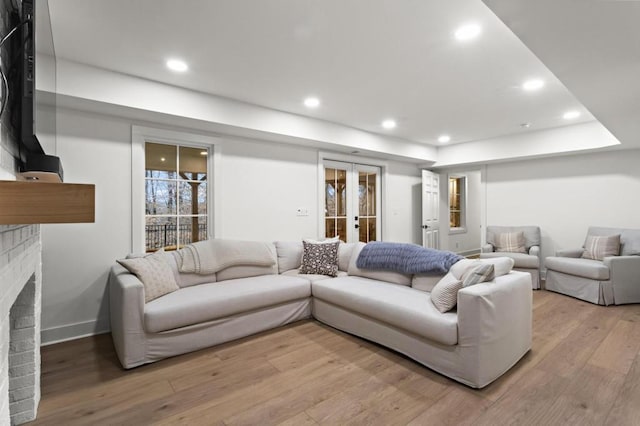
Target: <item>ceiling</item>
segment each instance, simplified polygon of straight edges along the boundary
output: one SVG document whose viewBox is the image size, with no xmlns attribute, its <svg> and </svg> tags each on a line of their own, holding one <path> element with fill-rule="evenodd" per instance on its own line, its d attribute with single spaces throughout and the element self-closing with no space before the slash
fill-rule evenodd
<svg viewBox="0 0 640 426">
<path fill-rule="evenodd" d="M 437 137 L 445 133 L 451 136 L 451 144 L 539 130 L 593 120 L 592 115 L 485 4 L 478 0 L 272 0 L 266 1 L 244 0 L 135 0 L 48 0 L 56 57 L 274 109 L 312 117 L 371 132 L 438 146 Z M 453 37 L 456 29 L 465 23 L 478 23 L 483 30 L 477 39 L 461 42 Z M 189 71 L 176 74 L 164 67 L 168 58 L 181 58 L 189 64 Z M 529 78 L 541 78 L 546 85 L 537 92 L 525 92 L 520 85 Z M 321 100 L 320 108 L 307 109 L 302 100 L 311 94 Z M 579 110 L 582 115 L 568 123 L 562 116 L 567 110 Z M 381 122 L 390 117 L 398 123 L 394 130 L 382 129 Z"/>
</svg>

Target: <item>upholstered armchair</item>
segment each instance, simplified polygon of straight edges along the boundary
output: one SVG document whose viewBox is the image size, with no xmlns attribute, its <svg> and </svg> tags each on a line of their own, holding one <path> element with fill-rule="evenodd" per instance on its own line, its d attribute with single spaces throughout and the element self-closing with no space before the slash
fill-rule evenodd
<svg viewBox="0 0 640 426">
<path fill-rule="evenodd" d="M 514 270 L 531 273 L 532 281 L 532 289 L 540 289 L 540 276 L 539 272 L 541 263 L 540 256 L 541 235 L 539 226 L 487 226 L 486 244 L 481 249 L 480 258 L 503 257 L 511 257 L 514 261 Z"/>
<path fill-rule="evenodd" d="M 546 289 L 581 299 L 596 304 L 602 305 L 640 303 L 640 230 L 614 228 L 590 227 L 583 248 L 558 251 L 555 257 L 549 257 L 545 258 L 546 274 Z"/>
</svg>

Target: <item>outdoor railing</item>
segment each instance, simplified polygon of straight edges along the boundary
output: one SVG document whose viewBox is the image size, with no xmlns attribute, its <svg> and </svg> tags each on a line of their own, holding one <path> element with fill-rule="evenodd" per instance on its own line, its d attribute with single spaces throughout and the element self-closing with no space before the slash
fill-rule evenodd
<svg viewBox="0 0 640 426">
<path fill-rule="evenodd" d="M 181 224 L 179 227 L 173 224 L 165 224 L 163 225 L 149 225 L 145 226 L 145 238 L 147 251 L 153 251 L 165 247 L 174 249 L 178 247 L 178 233 L 180 236 L 179 246 L 193 242 L 192 224 Z M 198 227 L 198 241 L 207 240 L 207 224 L 200 224 Z"/>
</svg>

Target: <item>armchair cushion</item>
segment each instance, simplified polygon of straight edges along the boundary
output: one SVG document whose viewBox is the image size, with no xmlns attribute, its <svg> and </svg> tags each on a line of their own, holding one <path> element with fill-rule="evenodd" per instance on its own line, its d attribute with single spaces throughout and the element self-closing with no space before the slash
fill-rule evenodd
<svg viewBox="0 0 640 426">
<path fill-rule="evenodd" d="M 522 253 L 511 253 L 496 252 L 492 253 L 482 253 L 481 256 L 482 259 L 494 258 L 503 257 L 507 257 L 513 259 L 515 268 L 521 268 L 536 269 L 540 266 L 540 261 L 539 257 Z"/>
<path fill-rule="evenodd" d="M 598 236 L 588 235 L 585 242 L 585 248 L 581 258 L 598 260 L 602 260 L 606 257 L 619 255 L 620 251 L 620 234 L 608 236 Z"/>
<path fill-rule="evenodd" d="M 605 281 L 609 279 L 610 273 L 609 268 L 601 261 L 581 258 L 559 257 L 548 257 L 545 261 L 546 268 L 552 270 L 572 275 L 601 281 Z"/>
<path fill-rule="evenodd" d="M 599 236 L 609 236 L 617 234 L 620 234 L 620 255 L 624 256 L 635 255 L 640 255 L 640 230 L 636 229 L 610 228 L 602 227 L 590 227 L 588 231 L 588 235 Z"/>
<path fill-rule="evenodd" d="M 518 232 L 499 233 L 494 237 L 494 241 L 496 245 L 496 251 L 499 252 L 526 253 L 525 244 L 524 233 L 522 231 Z"/>
</svg>

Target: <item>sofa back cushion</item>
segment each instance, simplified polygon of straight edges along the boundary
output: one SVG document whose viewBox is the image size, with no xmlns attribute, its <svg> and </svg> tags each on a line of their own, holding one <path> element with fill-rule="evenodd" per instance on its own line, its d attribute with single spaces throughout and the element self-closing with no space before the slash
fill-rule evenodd
<svg viewBox="0 0 640 426">
<path fill-rule="evenodd" d="M 590 227 L 588 230 L 587 236 L 610 236 L 620 234 L 620 255 L 624 256 L 635 255 L 640 255 L 640 230 L 638 229 L 610 228 L 606 227 Z"/>
<path fill-rule="evenodd" d="M 253 277 L 254 276 L 278 274 L 278 269 L 277 254 L 275 244 L 268 244 L 270 253 L 274 261 L 273 265 L 265 266 L 243 265 L 232 266 L 219 271 L 216 274 L 216 281 L 223 281 L 232 279 Z"/>
<path fill-rule="evenodd" d="M 412 279 L 411 286 L 416 289 L 427 292 L 431 292 L 435 286 L 446 274 L 415 274 Z"/>
<path fill-rule="evenodd" d="M 341 242 L 339 246 L 338 253 L 338 266 L 340 271 L 348 271 L 352 255 L 357 244 L 358 243 L 347 243 Z"/>
<path fill-rule="evenodd" d="M 354 246 L 347 273 L 351 276 L 358 276 L 401 285 L 407 286 L 411 285 L 412 276 L 396 272 L 391 271 L 377 270 L 361 269 L 356 266 L 357 259 L 361 251 L 366 244 L 361 242 Z"/>
<path fill-rule="evenodd" d="M 462 279 L 465 272 L 477 266 L 484 264 L 490 264 L 494 266 L 494 276 L 497 277 L 508 274 L 512 269 L 515 261 L 509 257 L 494 257 L 496 258 L 476 259 L 462 259 L 451 267 L 450 272 L 458 279 Z"/>
<path fill-rule="evenodd" d="M 179 272 L 174 250 L 170 252 L 164 252 L 165 259 L 171 269 L 177 284 L 180 288 L 183 288 L 195 285 L 216 282 L 216 273 L 202 275 L 193 273 L 185 273 Z M 127 254 L 127 259 L 137 258 L 147 256 L 143 253 Z"/>
<path fill-rule="evenodd" d="M 277 253 L 278 265 L 278 273 L 282 273 L 291 270 L 300 268 L 303 252 L 303 246 L 302 241 L 275 241 L 275 245 Z"/>
</svg>

